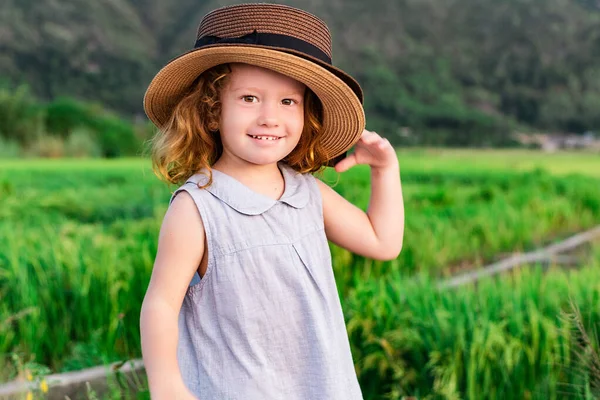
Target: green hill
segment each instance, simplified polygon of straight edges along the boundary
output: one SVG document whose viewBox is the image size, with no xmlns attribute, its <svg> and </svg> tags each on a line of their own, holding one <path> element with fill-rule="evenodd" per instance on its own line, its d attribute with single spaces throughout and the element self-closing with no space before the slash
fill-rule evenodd
<svg viewBox="0 0 600 400">
<path fill-rule="evenodd" d="M 548 130 L 581 132 L 600 128 L 600 16 L 596 0 L 456 0 L 441 2 L 431 0 L 311 1 L 285 2 L 321 16 L 331 28 L 334 44 L 334 62 L 357 77 L 365 89 L 368 119 L 370 128 L 384 130 L 390 136 L 410 142 L 412 133 L 418 132 L 420 144 L 479 144 L 503 142 L 510 126 L 531 127 Z M 37 96 L 46 100 L 66 95 L 103 104 L 126 116 L 142 114 L 141 103 L 146 85 L 161 65 L 192 46 L 199 21 L 206 12 L 232 1 L 97 0 L 93 2 L 80 0 L 5 0 L 0 13 L 0 78 L 11 84 L 27 82 Z"/>
</svg>

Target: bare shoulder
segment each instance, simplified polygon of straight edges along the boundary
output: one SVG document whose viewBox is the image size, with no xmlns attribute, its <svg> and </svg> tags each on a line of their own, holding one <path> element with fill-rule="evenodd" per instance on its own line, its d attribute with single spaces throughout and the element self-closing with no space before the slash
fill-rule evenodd
<svg viewBox="0 0 600 400">
<path fill-rule="evenodd" d="M 330 195 L 330 192 L 334 190 L 320 179 L 316 177 L 315 176 L 315 181 L 316 181 L 322 196 L 329 195 Z"/>
<path fill-rule="evenodd" d="M 185 228 L 186 226 L 192 228 L 202 228 L 201 231 L 204 232 L 203 223 L 195 203 L 191 195 L 187 191 L 183 190 L 178 192 L 171 203 L 165 215 L 163 222 L 163 227 L 177 226 L 180 228 Z M 189 224 L 183 224 L 186 220 Z"/>
<path fill-rule="evenodd" d="M 322 197 L 323 217 L 324 215 L 325 228 L 332 232 L 332 226 L 335 224 L 339 224 L 343 219 L 355 216 L 357 211 L 356 207 L 328 185 L 319 179 L 316 179 Z"/>
<path fill-rule="evenodd" d="M 324 208 L 332 204 L 348 203 L 346 199 L 344 198 L 332 188 L 321 180 L 317 178 L 315 178 L 320 191 L 323 203 Z"/>
<path fill-rule="evenodd" d="M 181 191 L 175 196 L 168 209 L 163 220 L 159 237 L 159 250 L 170 251 L 175 250 L 179 252 L 183 251 L 186 254 L 195 254 L 194 249 L 198 249 L 203 250 L 203 246 L 198 244 L 204 243 L 205 232 L 203 223 L 194 200 L 187 191 Z M 171 254 L 172 257 L 177 257 L 177 254 Z"/>
<path fill-rule="evenodd" d="M 193 198 L 185 191 L 181 191 L 175 197 L 171 203 L 164 217 L 159 234 L 157 252 L 148 291 L 160 296 L 176 309 L 180 307 L 186 290 L 203 257 L 205 249 L 204 241 L 205 233 L 203 223 Z"/>
</svg>

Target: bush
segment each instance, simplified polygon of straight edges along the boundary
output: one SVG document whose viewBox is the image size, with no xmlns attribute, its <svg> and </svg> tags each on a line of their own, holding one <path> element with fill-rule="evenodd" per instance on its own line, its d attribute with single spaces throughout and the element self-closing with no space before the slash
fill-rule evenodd
<svg viewBox="0 0 600 400">
<path fill-rule="evenodd" d="M 98 157 L 102 155 L 102 150 L 97 142 L 95 133 L 87 128 L 81 127 L 79 128 L 75 128 L 68 137 L 65 143 L 65 152 L 68 157 Z"/>
<path fill-rule="evenodd" d="M 127 155 L 137 155 L 141 150 L 141 143 L 137 138 L 132 125 L 115 117 L 108 116 L 98 118 L 92 121 L 92 128 L 96 131 L 97 139 L 102 151 L 103 156 L 109 158 L 117 157 Z"/>
<path fill-rule="evenodd" d="M 26 145 L 31 143 L 43 135 L 44 129 L 44 109 L 40 107 L 32 96 L 27 86 L 21 85 L 13 91 L 8 88 L 0 88 L 0 137 L 17 143 L 20 145 Z"/>
<path fill-rule="evenodd" d="M 125 155 L 134 155 L 140 150 L 141 142 L 137 137 L 133 127 L 130 123 L 110 114 L 99 106 L 85 104 L 69 98 L 59 98 L 47 106 L 46 115 L 46 125 L 49 132 L 67 140 L 76 130 L 81 129 L 86 131 L 86 135 L 77 134 L 81 136 L 88 136 L 88 139 L 69 139 L 79 141 L 81 146 L 88 146 L 86 151 L 91 151 L 90 156 L 94 156 L 99 148 L 99 155 L 110 158 Z M 81 140 L 88 140 L 87 144 L 81 144 Z"/>
<path fill-rule="evenodd" d="M 60 157 L 66 155 L 76 157 L 113 157 L 137 155 L 142 154 L 142 144 L 151 134 L 151 125 L 139 123 L 134 127 L 132 123 L 108 112 L 99 105 L 86 104 L 70 98 L 63 97 L 55 100 L 46 105 L 41 105 L 32 97 L 27 86 L 20 86 L 14 91 L 7 87 L 0 85 L 0 137 L 7 141 L 7 145 L 1 142 L 3 148 L 0 157 L 18 154 L 18 147 L 25 148 L 25 155 L 43 157 Z"/>
<path fill-rule="evenodd" d="M 21 153 L 20 145 L 14 140 L 4 139 L 1 135 L 0 137 L 0 158 L 16 158 L 20 157 Z"/>
<path fill-rule="evenodd" d="M 79 127 L 89 127 L 94 118 L 90 109 L 88 106 L 73 99 L 67 98 L 58 98 L 47 105 L 45 122 L 46 128 L 49 133 L 60 136 L 64 138 L 68 137 L 73 130 Z"/>
<path fill-rule="evenodd" d="M 58 137 L 54 136 L 45 135 L 40 137 L 33 142 L 25 151 L 25 155 L 31 157 L 56 158 L 65 157 L 65 143 L 63 139 Z"/>
</svg>

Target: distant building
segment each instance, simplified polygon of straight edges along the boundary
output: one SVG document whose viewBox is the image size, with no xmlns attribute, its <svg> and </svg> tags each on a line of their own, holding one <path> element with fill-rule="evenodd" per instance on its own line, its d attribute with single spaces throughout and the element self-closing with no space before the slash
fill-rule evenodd
<svg viewBox="0 0 600 400">
<path fill-rule="evenodd" d="M 548 152 L 553 152 L 562 149 L 581 149 L 596 150 L 600 151 L 600 137 L 598 137 L 592 132 L 586 132 L 583 134 L 574 134 L 570 133 L 564 134 L 534 133 L 517 133 L 515 136 L 516 140 L 525 146 L 536 147 Z"/>
</svg>

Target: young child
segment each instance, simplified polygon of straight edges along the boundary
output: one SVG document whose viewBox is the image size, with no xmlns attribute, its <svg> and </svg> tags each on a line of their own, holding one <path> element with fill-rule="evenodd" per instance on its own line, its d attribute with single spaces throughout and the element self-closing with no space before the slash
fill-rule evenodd
<svg viewBox="0 0 600 400">
<path fill-rule="evenodd" d="M 309 13 L 287 6 L 268 4 L 246 4 L 220 8 L 206 15 L 200 25 L 195 49 L 169 62 L 152 81 L 143 100 L 147 115 L 161 129 L 154 142 L 153 155 L 154 169 L 168 181 L 180 185 L 173 195 L 160 231 L 156 260 L 141 312 L 141 333 L 143 357 L 153 399 L 252 399 L 362 400 L 331 264 L 328 240 L 355 253 L 377 259 L 395 259 L 402 248 L 404 216 L 398 161 L 390 142 L 365 129 L 361 87 L 349 75 L 331 65 L 331 38 L 325 23 Z M 340 173 L 358 163 L 371 166 L 371 200 L 366 214 L 311 174 L 332 163 Z M 343 159 L 344 153 L 355 145 L 355 151 Z"/>
</svg>

